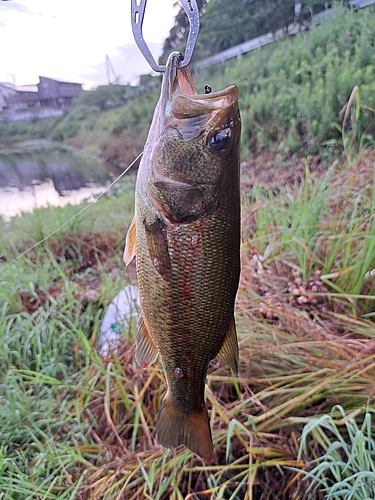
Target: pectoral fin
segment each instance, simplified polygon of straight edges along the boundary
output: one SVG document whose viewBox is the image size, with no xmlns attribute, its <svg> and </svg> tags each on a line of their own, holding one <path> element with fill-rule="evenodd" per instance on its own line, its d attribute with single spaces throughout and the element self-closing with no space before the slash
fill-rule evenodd
<svg viewBox="0 0 375 500">
<path fill-rule="evenodd" d="M 225 339 L 221 348 L 217 356 L 217 358 L 224 362 L 227 365 L 237 374 L 238 368 L 238 363 L 239 353 L 235 322 L 234 317 L 232 317 L 229 326 Z"/>
<path fill-rule="evenodd" d="M 139 321 L 136 338 L 136 349 L 135 358 L 137 362 L 143 370 L 147 368 L 157 360 L 158 354 L 157 348 L 154 342 L 144 321 L 143 316 L 141 316 Z"/>
<path fill-rule="evenodd" d="M 133 217 L 132 221 L 129 227 L 126 237 L 126 243 L 123 258 L 126 265 L 127 266 L 128 266 L 136 254 L 136 224 L 135 217 Z"/>
<path fill-rule="evenodd" d="M 147 244 L 151 261 L 158 272 L 165 281 L 170 282 L 172 269 L 167 240 L 166 229 L 162 221 L 159 219 L 150 224 L 145 221 L 144 225 L 146 232 L 146 236 Z"/>
</svg>

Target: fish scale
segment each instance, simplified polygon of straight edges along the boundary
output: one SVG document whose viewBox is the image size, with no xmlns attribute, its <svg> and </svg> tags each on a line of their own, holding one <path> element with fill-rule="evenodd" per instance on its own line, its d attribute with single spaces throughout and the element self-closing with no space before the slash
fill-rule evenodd
<svg viewBox="0 0 375 500">
<path fill-rule="evenodd" d="M 240 122 L 237 103 L 238 91 L 234 86 L 216 93 L 197 95 L 188 68 L 178 69 L 178 54 L 169 57 L 163 80 L 161 96 L 156 109 L 137 178 L 135 216 L 128 233 L 124 259 L 128 264 L 135 254 L 141 302 L 141 317 L 136 340 L 136 358 L 142 368 L 146 368 L 159 357 L 166 377 L 167 391 L 160 408 L 156 430 L 159 442 L 166 447 L 185 445 L 206 460 L 213 459 L 213 446 L 204 395 L 205 382 L 210 361 L 218 356 L 236 372 L 238 359 L 238 348 L 234 318 L 234 303 L 238 285 L 240 265 L 239 253 L 240 235 L 239 154 Z"/>
</svg>

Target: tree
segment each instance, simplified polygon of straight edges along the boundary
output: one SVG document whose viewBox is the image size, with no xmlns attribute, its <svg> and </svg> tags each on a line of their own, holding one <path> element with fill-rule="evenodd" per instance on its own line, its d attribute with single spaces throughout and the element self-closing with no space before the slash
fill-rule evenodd
<svg viewBox="0 0 375 500">
<path fill-rule="evenodd" d="M 183 52 L 183 49 L 186 44 L 187 35 L 189 30 L 189 23 L 188 18 L 183 8 L 181 8 L 178 12 L 175 18 L 174 24 L 170 31 L 169 35 L 164 42 L 163 53 L 159 60 L 161 64 L 164 64 L 169 55 L 173 51 L 179 51 Z M 196 0 L 198 8 L 200 15 L 202 15 L 209 0 Z M 174 5 L 178 5 L 178 1 Z"/>
<path fill-rule="evenodd" d="M 89 106 L 96 106 L 102 110 L 122 104 L 127 101 L 127 93 L 134 91 L 134 87 L 127 85 L 114 84 L 116 85 L 105 85 L 97 87 L 97 89 L 93 91 L 89 91 L 82 93 L 80 97 L 76 101 L 76 106 L 82 105 Z"/>
<path fill-rule="evenodd" d="M 249 40 L 270 32 L 274 33 L 280 29 L 286 29 L 288 25 L 297 20 L 301 24 L 311 21 L 311 13 L 315 14 L 331 6 L 331 2 L 324 0 L 307 0 L 299 2 L 295 0 L 198 0 L 197 2 L 201 16 L 201 28 L 193 61 L 209 56 Z M 161 62 L 165 62 L 170 52 L 176 50 L 184 51 L 188 29 L 188 20 L 184 10 L 180 8 L 169 36 L 165 41 Z M 295 12 L 296 3 L 300 3 L 300 13 L 296 20 Z"/>
<path fill-rule="evenodd" d="M 224 0 L 211 0 L 202 19 L 202 29 L 200 35 L 200 42 L 204 47 L 209 48 L 209 52 L 213 54 L 221 51 L 256 37 L 269 33 L 274 33 L 280 29 L 284 29 L 295 20 L 295 0 L 238 0 L 231 2 Z M 302 10 L 299 17 L 301 21 L 311 18 L 311 9 L 316 13 L 331 5 L 323 0 L 305 0 L 302 4 Z"/>
</svg>

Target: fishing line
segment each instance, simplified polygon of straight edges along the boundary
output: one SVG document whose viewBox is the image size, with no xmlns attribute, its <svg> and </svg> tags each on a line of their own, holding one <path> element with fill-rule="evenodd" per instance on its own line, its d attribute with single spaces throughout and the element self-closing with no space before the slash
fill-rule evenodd
<svg viewBox="0 0 375 500">
<path fill-rule="evenodd" d="M 55 230 L 41 240 L 36 243 L 17 256 L 12 262 L 6 265 L 0 271 L 3 271 L 14 264 L 16 262 L 23 257 L 29 252 L 33 250 L 63 229 L 66 226 L 79 216 L 94 204 L 114 186 L 129 170 L 141 157 L 143 153 L 143 150 L 133 161 L 113 182 L 102 192 L 90 203 Z"/>
</svg>

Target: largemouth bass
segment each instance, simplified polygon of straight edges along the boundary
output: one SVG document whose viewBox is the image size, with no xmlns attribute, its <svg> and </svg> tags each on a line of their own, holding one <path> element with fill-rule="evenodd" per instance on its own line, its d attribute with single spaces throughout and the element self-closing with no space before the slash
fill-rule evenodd
<svg viewBox="0 0 375 500">
<path fill-rule="evenodd" d="M 135 255 L 141 307 L 141 315 L 136 338 L 136 360 L 144 370 L 160 356 L 167 383 L 167 392 L 162 402 L 156 427 L 159 443 L 168 448 L 184 445 L 206 460 L 213 460 L 213 451 L 211 432 L 204 397 L 205 382 L 210 361 L 219 357 L 236 373 L 238 362 L 238 345 L 234 317 L 234 305 L 240 270 L 240 217 L 239 162 L 240 124 L 237 86 L 232 86 L 222 91 L 201 95 L 196 93 L 190 72 L 187 67 L 179 69 L 180 53 L 172 53 L 169 59 L 163 78 L 161 96 L 156 108 L 138 173 L 136 187 L 135 215 L 127 235 L 124 259 L 127 266 Z"/>
</svg>

